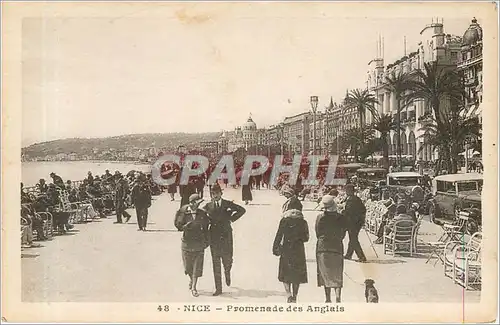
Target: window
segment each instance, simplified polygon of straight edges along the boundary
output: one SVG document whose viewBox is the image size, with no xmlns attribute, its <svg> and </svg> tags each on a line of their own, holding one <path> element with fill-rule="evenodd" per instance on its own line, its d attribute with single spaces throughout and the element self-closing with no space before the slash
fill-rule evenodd
<svg viewBox="0 0 500 325">
<path fill-rule="evenodd" d="M 462 182 L 458 183 L 458 192 L 467 191 L 471 191 L 478 190 L 478 183 L 474 181 L 475 182 Z"/>
<path fill-rule="evenodd" d="M 456 58 L 457 60 L 457 52 L 451 52 L 451 58 L 455 60 Z"/>
<path fill-rule="evenodd" d="M 454 193 L 455 191 L 455 186 L 453 182 L 437 181 L 437 192 L 439 192 L 446 193 L 446 192 L 450 193 Z"/>
</svg>

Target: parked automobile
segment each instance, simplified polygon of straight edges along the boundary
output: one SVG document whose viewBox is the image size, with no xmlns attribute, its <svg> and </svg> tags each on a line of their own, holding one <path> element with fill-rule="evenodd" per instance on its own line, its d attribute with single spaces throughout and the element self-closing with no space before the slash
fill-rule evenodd
<svg viewBox="0 0 500 325">
<path fill-rule="evenodd" d="M 463 174 L 451 174 L 436 176 L 432 181 L 432 197 L 429 201 L 428 206 L 430 218 L 434 221 L 438 218 L 443 219 L 452 219 L 457 218 L 460 212 L 466 210 L 469 214 L 470 218 L 467 227 L 470 229 L 477 229 L 481 224 L 481 191 L 483 184 L 483 175 L 478 173 L 465 173 Z"/>
<path fill-rule="evenodd" d="M 385 192 L 383 196 L 384 198 L 389 197 L 394 198 L 399 195 L 400 196 L 404 196 L 406 201 L 408 205 L 414 202 L 418 203 L 420 207 L 424 206 L 425 198 L 425 193 L 423 189 L 423 176 L 418 173 L 414 172 L 394 172 L 388 174 L 385 188 L 383 191 Z"/>
<path fill-rule="evenodd" d="M 370 168 L 361 168 L 356 171 L 356 174 L 358 178 L 358 184 L 363 188 L 368 188 L 370 191 L 370 196 L 372 200 L 379 200 L 381 197 L 381 186 L 386 184 L 387 169 L 381 168 L 372 167 Z"/>
<path fill-rule="evenodd" d="M 351 177 L 356 175 L 357 170 L 358 170 L 367 166 L 366 164 L 360 163 L 348 163 L 346 164 L 339 164 L 336 166 L 336 170 L 337 174 L 342 175 L 348 179 L 352 178 Z"/>
</svg>

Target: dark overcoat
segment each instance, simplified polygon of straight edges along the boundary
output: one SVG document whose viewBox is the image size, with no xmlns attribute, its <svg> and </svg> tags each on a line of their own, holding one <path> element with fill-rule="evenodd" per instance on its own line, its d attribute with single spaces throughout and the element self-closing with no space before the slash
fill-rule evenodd
<svg viewBox="0 0 500 325">
<path fill-rule="evenodd" d="M 304 243 L 309 240 L 309 233 L 307 221 L 302 217 L 285 217 L 281 219 L 275 238 L 273 245 L 273 253 L 280 256 L 278 275 L 278 281 L 285 283 L 293 283 L 298 284 L 303 283 L 307 283 L 307 268 Z"/>
<path fill-rule="evenodd" d="M 211 250 L 220 254 L 232 254 L 233 250 L 232 239 L 232 228 L 231 223 L 236 221 L 244 215 L 247 210 L 231 201 L 229 201 L 221 198 L 220 207 L 216 208 L 213 201 L 206 204 L 203 210 L 205 210 L 208 216 L 210 223 L 210 227 L 209 229 L 211 241 Z"/>
</svg>

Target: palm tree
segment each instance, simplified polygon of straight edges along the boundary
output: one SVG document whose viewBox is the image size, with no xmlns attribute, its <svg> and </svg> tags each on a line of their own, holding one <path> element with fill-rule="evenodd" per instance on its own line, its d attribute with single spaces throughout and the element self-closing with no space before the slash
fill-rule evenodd
<svg viewBox="0 0 500 325">
<path fill-rule="evenodd" d="M 372 153 L 368 153 L 367 147 L 372 147 L 373 133 L 373 129 L 364 127 L 366 128 L 353 128 L 348 130 L 341 136 L 342 140 L 342 146 L 341 150 L 344 151 L 349 148 L 349 154 L 354 157 L 355 161 L 362 161 Z M 362 153 L 362 155 L 359 154 Z"/>
<path fill-rule="evenodd" d="M 396 131 L 398 128 L 396 124 L 393 120 L 391 115 L 383 114 L 374 115 L 375 121 L 371 124 L 371 128 L 379 132 L 380 134 L 380 140 L 382 144 L 383 156 L 383 160 L 384 168 L 389 169 L 389 147 L 387 139 L 390 134 L 391 129 L 392 130 Z"/>
<path fill-rule="evenodd" d="M 401 139 L 400 135 L 401 127 L 400 113 L 409 103 L 405 96 L 405 93 L 410 90 L 413 90 L 414 85 L 412 77 L 409 73 L 399 70 L 397 73 L 393 71 L 393 72 L 390 76 L 386 76 L 385 81 L 385 89 L 389 91 L 395 96 L 396 112 L 396 122 L 395 120 L 397 126 L 396 130 L 397 134 L 396 141 L 397 153 L 397 157 L 399 164 L 400 169 L 402 169 L 401 148 Z"/>
<path fill-rule="evenodd" d="M 404 99 L 409 103 L 416 101 L 424 101 L 426 108 L 430 108 L 433 112 L 436 123 L 440 127 L 445 117 L 445 102 L 459 102 L 466 98 L 465 87 L 463 87 L 460 76 L 456 70 L 446 67 L 440 66 L 435 62 L 425 63 L 423 70 L 416 70 L 413 75 L 415 77 L 410 81 L 409 88 L 411 91 Z"/>
<path fill-rule="evenodd" d="M 348 92 L 344 100 L 345 108 L 349 109 L 354 108 L 356 109 L 359 115 L 359 123 L 361 130 L 364 126 L 365 122 L 366 112 L 368 111 L 372 113 L 376 112 L 375 106 L 378 102 L 374 95 L 370 93 L 367 89 L 355 89 Z"/>
<path fill-rule="evenodd" d="M 424 101 L 427 110 L 432 110 L 435 129 L 428 125 L 424 126 L 428 133 L 430 143 L 437 141 L 441 143 L 437 148 L 440 155 L 440 160 L 448 161 L 448 172 L 456 172 L 456 158 L 452 153 L 457 151 L 454 147 L 458 139 L 450 138 L 450 135 L 463 123 L 462 127 L 466 127 L 468 123 L 474 120 L 474 116 L 470 117 L 462 116 L 468 110 L 467 106 L 468 98 L 459 73 L 455 70 L 449 67 L 437 65 L 437 62 L 424 63 L 424 69 L 416 71 L 410 86 L 411 92 L 404 98 L 408 103 L 416 101 Z M 446 137 L 451 142 L 447 145 L 440 141 L 445 141 Z"/>
<path fill-rule="evenodd" d="M 478 116 L 463 114 L 472 108 L 463 105 L 453 105 L 450 109 L 443 113 L 444 119 L 440 122 L 442 126 L 439 126 L 435 118 L 423 126 L 420 130 L 424 132 L 420 137 L 424 139 L 424 143 L 429 144 L 433 150 L 437 149 L 441 154 L 439 160 L 446 163 L 448 173 L 456 173 L 458 170 L 458 157 L 463 148 L 466 141 L 479 141 L 481 134 L 481 127 Z M 423 150 L 422 146 L 419 151 Z"/>
</svg>

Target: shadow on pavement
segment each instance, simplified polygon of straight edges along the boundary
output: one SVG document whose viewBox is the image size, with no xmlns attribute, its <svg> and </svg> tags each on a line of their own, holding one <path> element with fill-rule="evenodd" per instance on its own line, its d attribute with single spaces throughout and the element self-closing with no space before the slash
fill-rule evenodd
<svg viewBox="0 0 500 325">
<path fill-rule="evenodd" d="M 122 224 L 127 225 L 132 225 L 137 226 L 137 222 L 135 220 L 133 223 L 132 219 L 128 222 Z M 153 225 L 157 223 L 154 222 L 147 222 L 147 225 Z"/>
<path fill-rule="evenodd" d="M 232 297 L 240 297 L 261 298 L 265 298 L 275 296 L 281 296 L 285 297 L 286 293 L 285 292 L 277 291 L 271 291 L 252 289 L 244 289 L 236 287 L 232 288 L 237 290 L 228 294 Z"/>
<path fill-rule="evenodd" d="M 366 262 L 369 264 L 399 264 L 406 263 L 406 261 L 405 260 L 395 259 L 370 259 Z"/>
<path fill-rule="evenodd" d="M 68 231 L 64 233 L 58 233 L 53 235 L 53 237 L 57 237 L 62 236 L 60 237 L 68 236 L 72 236 L 77 235 L 79 231 L 77 231 L 71 230 L 73 231 Z"/>
<path fill-rule="evenodd" d="M 179 233 L 179 231 L 178 230 L 170 229 L 148 229 L 144 231 L 147 232 L 172 232 Z"/>
<path fill-rule="evenodd" d="M 29 254 L 31 253 L 21 253 L 21 258 L 35 258 L 39 257 L 39 254 L 35 253 Z"/>
<path fill-rule="evenodd" d="M 35 244 L 33 244 L 35 245 L 29 248 L 29 249 L 42 248 L 47 246 L 37 243 Z"/>
</svg>

